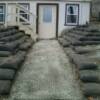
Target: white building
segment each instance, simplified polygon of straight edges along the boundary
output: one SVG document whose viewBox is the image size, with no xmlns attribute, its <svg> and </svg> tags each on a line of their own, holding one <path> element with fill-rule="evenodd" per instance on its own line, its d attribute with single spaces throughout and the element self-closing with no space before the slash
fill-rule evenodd
<svg viewBox="0 0 100 100">
<path fill-rule="evenodd" d="M 29 29 L 31 31 L 30 33 L 34 38 L 36 33 L 39 38 L 54 38 L 60 36 L 62 30 L 66 28 L 71 28 L 78 25 L 82 25 L 87 23 L 88 21 L 89 23 L 90 15 L 90 4 L 91 0 L 0 0 L 0 22 L 1 24 L 5 24 L 6 26 L 15 25 L 19 25 L 19 26 L 24 28 L 25 31 L 27 29 L 29 33 Z M 32 32 L 34 29 L 34 33 Z"/>
</svg>

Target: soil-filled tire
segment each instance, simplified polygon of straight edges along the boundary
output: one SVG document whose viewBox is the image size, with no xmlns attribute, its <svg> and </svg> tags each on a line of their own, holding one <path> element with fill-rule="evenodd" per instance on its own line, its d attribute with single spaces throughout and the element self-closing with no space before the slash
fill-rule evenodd
<svg viewBox="0 0 100 100">
<path fill-rule="evenodd" d="M 86 58 L 85 60 L 79 60 L 79 57 L 78 59 L 76 58 L 78 60 L 75 60 L 75 64 L 78 66 L 79 70 L 92 69 L 97 69 L 99 67 L 97 65 L 90 61 L 87 62 Z M 75 58 L 74 57 L 74 59 L 75 59 Z"/>
<path fill-rule="evenodd" d="M 24 36 L 17 40 L 13 41 L 13 45 L 14 44 L 18 45 L 18 47 L 28 39 L 30 38 L 26 35 L 24 35 Z"/>
<path fill-rule="evenodd" d="M 63 38 L 59 38 L 59 43 L 64 47 L 68 47 L 70 44 L 68 41 Z"/>
<path fill-rule="evenodd" d="M 8 51 L 0 51 L 0 57 L 7 57 L 12 55 L 12 53 Z"/>
<path fill-rule="evenodd" d="M 11 85 L 12 85 L 10 80 L 0 80 L 0 95 L 8 95 L 10 93 Z"/>
<path fill-rule="evenodd" d="M 25 59 L 26 54 L 27 53 L 23 51 L 19 51 L 18 53 L 3 60 L 0 64 L 0 68 L 9 69 L 11 69 L 18 70 L 18 69 Z"/>
<path fill-rule="evenodd" d="M 18 44 L 13 42 L 9 43 L 0 43 L 0 50 L 3 51 L 8 51 L 13 52 L 18 48 Z"/>
<path fill-rule="evenodd" d="M 6 32 L 10 30 L 13 30 L 15 28 L 11 27 L 2 27 L 1 29 L 0 27 L 0 32 Z"/>
<path fill-rule="evenodd" d="M 20 44 L 25 42 L 26 39 L 30 37 L 27 36 L 24 36 L 19 39 L 8 43 L 0 43 L 0 50 L 3 51 L 9 51 L 13 52 L 17 49 L 18 49 Z"/>
<path fill-rule="evenodd" d="M 97 69 L 98 67 L 98 66 L 87 58 L 85 56 L 74 53 L 70 53 L 69 56 L 72 61 L 78 68 L 80 70 L 93 69 Z"/>
<path fill-rule="evenodd" d="M 17 30 L 10 30 L 6 32 L 1 32 L 0 34 L 0 38 L 1 38 L 13 35 L 17 33 L 18 32 L 20 31 Z"/>
<path fill-rule="evenodd" d="M 83 43 L 86 45 L 95 45 L 100 44 L 100 41 L 84 41 Z"/>
<path fill-rule="evenodd" d="M 87 83 L 87 82 L 91 82 L 100 83 L 100 75 L 98 71 L 96 70 L 81 70 L 79 73 L 80 80 Z"/>
<path fill-rule="evenodd" d="M 24 33 L 18 32 L 20 33 L 17 33 L 13 35 L 1 38 L 0 41 L 7 42 L 13 41 L 17 40 L 23 36 L 24 36 Z"/>
<path fill-rule="evenodd" d="M 89 36 L 85 37 L 80 39 L 82 41 L 100 41 L 100 36 Z"/>
<path fill-rule="evenodd" d="M 29 48 L 31 48 L 34 42 L 32 39 L 28 39 L 28 40 L 21 44 L 19 47 L 20 50 L 25 51 L 29 50 Z"/>
<path fill-rule="evenodd" d="M 89 50 L 77 49 L 77 46 L 75 49 L 76 53 L 80 54 L 84 54 L 89 52 Z"/>
<path fill-rule="evenodd" d="M 85 84 L 84 84 L 82 88 L 83 88 L 83 92 L 85 96 L 100 96 L 100 84 L 94 83 L 87 83 Z"/>
<path fill-rule="evenodd" d="M 0 67 L 0 80 L 13 80 L 15 76 L 15 71 L 10 69 L 1 69 Z"/>
</svg>

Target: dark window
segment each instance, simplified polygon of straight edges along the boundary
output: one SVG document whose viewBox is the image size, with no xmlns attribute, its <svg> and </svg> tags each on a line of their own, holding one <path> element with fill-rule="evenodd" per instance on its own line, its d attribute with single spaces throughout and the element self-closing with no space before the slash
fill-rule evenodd
<svg viewBox="0 0 100 100">
<path fill-rule="evenodd" d="M 4 23 L 5 21 L 5 4 L 0 4 L 0 23 Z"/>
<path fill-rule="evenodd" d="M 78 25 L 79 17 L 79 5 L 78 4 L 74 5 L 76 4 L 67 4 L 66 7 L 66 15 L 65 24 L 68 25 Z"/>
</svg>

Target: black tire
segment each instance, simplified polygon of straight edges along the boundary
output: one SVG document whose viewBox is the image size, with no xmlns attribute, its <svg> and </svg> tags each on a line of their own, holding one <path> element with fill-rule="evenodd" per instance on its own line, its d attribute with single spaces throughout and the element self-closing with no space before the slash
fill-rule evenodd
<svg viewBox="0 0 100 100">
<path fill-rule="evenodd" d="M 100 96 L 100 84 L 94 83 L 87 83 L 83 85 L 83 92 L 85 96 Z"/>
<path fill-rule="evenodd" d="M 69 56 L 71 60 L 72 62 L 73 60 L 73 63 L 77 66 L 79 70 L 92 69 L 97 69 L 98 67 L 98 66 L 89 60 L 89 59 L 82 55 L 76 54 L 74 52 L 70 52 L 69 55 Z"/>
<path fill-rule="evenodd" d="M 76 60 L 74 57 L 74 61 L 77 66 L 78 66 L 79 70 L 92 69 L 97 69 L 99 67 L 97 65 L 87 59 L 82 60 L 84 59 L 81 60 L 81 57 L 80 60 L 77 56 Z"/>
<path fill-rule="evenodd" d="M 18 44 L 17 44 L 13 42 L 11 43 L 4 43 L 0 44 L 0 50 L 3 51 L 8 51 L 13 52 L 18 48 Z"/>
<path fill-rule="evenodd" d="M 23 51 L 27 51 L 30 47 L 31 48 L 34 42 L 32 39 L 28 39 L 28 40 L 24 42 L 24 43 L 19 46 L 19 49 Z"/>
<path fill-rule="evenodd" d="M 64 47 L 68 47 L 70 44 L 68 41 L 62 38 L 59 38 L 59 43 Z"/>
<path fill-rule="evenodd" d="M 95 45 L 100 44 L 100 41 L 84 41 L 84 44 L 87 45 Z"/>
<path fill-rule="evenodd" d="M 12 53 L 8 51 L 0 51 L 0 57 L 7 57 L 12 55 Z"/>
<path fill-rule="evenodd" d="M 17 40 L 23 36 L 24 36 L 24 33 L 19 32 L 21 33 L 16 33 L 16 34 L 5 37 L 1 38 L 0 41 L 7 42 L 9 42 Z"/>
<path fill-rule="evenodd" d="M 84 82 L 91 82 L 100 83 L 100 75 L 98 71 L 97 70 L 93 71 L 95 70 L 84 70 L 79 72 L 80 80 Z"/>
<path fill-rule="evenodd" d="M 10 93 L 11 85 L 11 81 L 7 80 L 0 80 L 0 95 L 8 95 Z"/>
<path fill-rule="evenodd" d="M 15 76 L 15 71 L 10 69 L 0 69 L 0 80 L 13 80 Z"/>
<path fill-rule="evenodd" d="M 8 51 L 13 52 L 17 50 L 15 49 L 18 49 L 20 44 L 24 43 L 26 39 L 30 38 L 28 36 L 24 36 L 19 39 L 14 41 L 13 41 L 9 43 L 1 43 L 0 46 L 0 50 L 3 51 Z"/>
<path fill-rule="evenodd" d="M 29 39 L 29 37 L 25 35 L 24 36 L 17 40 L 13 41 L 13 43 L 18 45 L 18 46 L 23 43 L 28 39 Z"/>
<path fill-rule="evenodd" d="M 18 31 L 19 30 L 10 30 L 6 32 L 1 32 L 0 34 L 0 38 L 1 38 L 12 35 L 16 34 Z"/>
<path fill-rule="evenodd" d="M 86 36 L 88 37 L 81 38 L 80 41 L 100 41 L 100 36 Z"/>
<path fill-rule="evenodd" d="M 27 53 L 23 51 L 19 51 L 17 54 L 7 58 L 3 60 L 0 64 L 0 68 L 5 68 L 3 69 L 7 68 L 5 69 L 11 69 L 18 70 L 18 69 L 21 65 L 25 59 L 26 54 Z"/>
<path fill-rule="evenodd" d="M 75 47 L 74 49 L 76 53 L 80 54 L 84 54 L 90 52 L 92 50 L 86 49 L 84 49 L 80 47 L 80 48 Z"/>
</svg>

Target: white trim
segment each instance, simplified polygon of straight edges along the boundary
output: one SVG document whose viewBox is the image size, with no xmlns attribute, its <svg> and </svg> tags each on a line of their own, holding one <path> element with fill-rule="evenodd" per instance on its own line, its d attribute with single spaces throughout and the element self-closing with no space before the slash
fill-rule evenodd
<svg viewBox="0 0 100 100">
<path fill-rule="evenodd" d="M 65 25 L 78 25 L 78 22 L 79 22 L 79 9 L 80 9 L 78 4 L 66 4 L 66 9 L 65 10 L 66 13 L 65 13 Z M 73 11 L 73 14 L 69 14 L 68 10 L 69 9 L 68 6 L 70 7 L 70 5 L 72 6 L 76 6 L 77 7 L 77 11 L 76 14 L 74 14 L 74 11 Z M 72 15 L 75 15 L 76 16 L 76 22 L 75 23 L 72 22 L 72 23 L 71 22 L 69 23 L 67 18 L 68 18 L 68 16 L 72 16 Z M 73 9 L 73 10 L 75 10 Z"/>
</svg>

